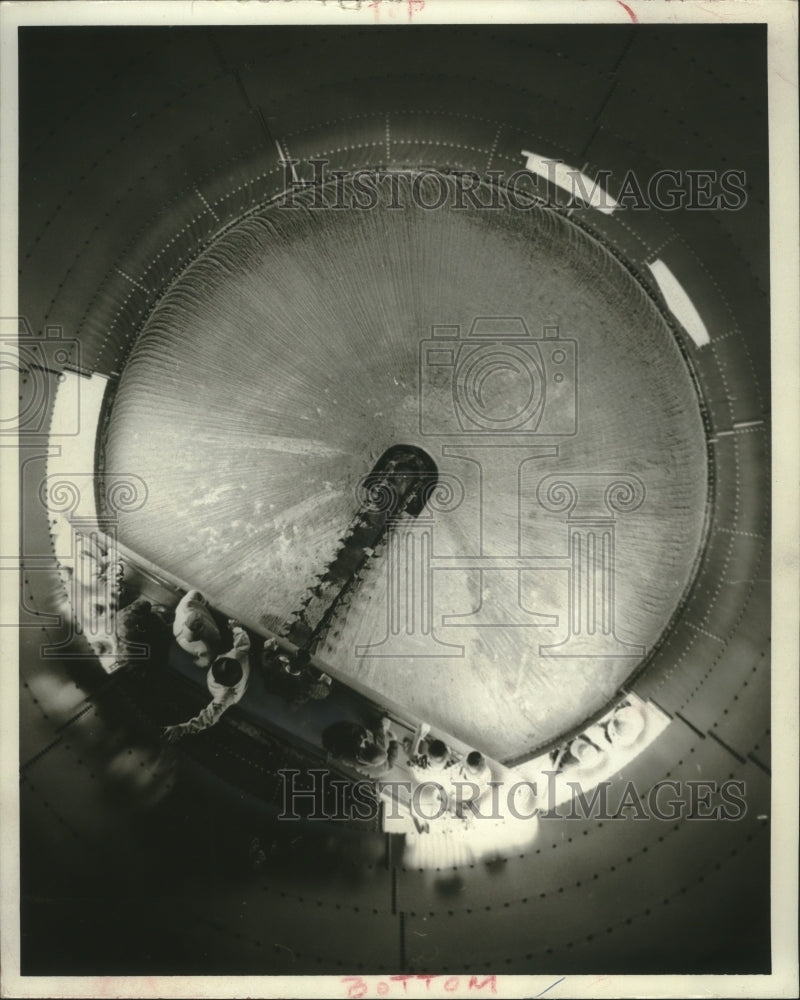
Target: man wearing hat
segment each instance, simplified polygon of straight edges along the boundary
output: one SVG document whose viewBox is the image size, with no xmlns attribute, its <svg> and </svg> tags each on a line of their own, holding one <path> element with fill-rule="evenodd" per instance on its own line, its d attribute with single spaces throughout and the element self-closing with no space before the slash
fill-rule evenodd
<svg viewBox="0 0 800 1000">
<path fill-rule="evenodd" d="M 553 770 L 561 772 L 566 770 L 587 771 L 602 763 L 604 759 L 604 751 L 584 732 L 550 755 L 553 762 Z"/>
<path fill-rule="evenodd" d="M 139 596 L 117 612 L 115 623 L 118 664 L 121 668 L 141 667 L 146 666 L 155 658 L 159 658 L 167 653 L 170 641 L 171 631 L 169 621 L 169 613 L 163 605 L 154 605 L 143 597 Z"/>
<path fill-rule="evenodd" d="M 453 779 L 455 783 L 465 785 L 469 794 L 463 794 L 463 801 L 458 803 L 463 813 L 463 806 L 469 803 L 477 804 L 486 794 L 489 790 L 492 779 L 492 773 L 484 756 L 478 751 L 474 750 L 469 752 L 461 762 Z"/>
<path fill-rule="evenodd" d="M 266 690 L 270 693 L 283 697 L 289 702 L 292 709 L 297 709 L 311 700 L 323 700 L 330 695 L 332 682 L 329 676 L 316 670 L 311 666 L 309 653 L 305 650 L 298 650 L 293 658 L 280 651 L 277 640 L 274 638 L 265 640 L 262 658 L 262 677 Z"/>
<path fill-rule="evenodd" d="M 399 755 L 400 745 L 389 730 L 384 728 L 377 741 L 365 741 L 355 752 L 355 769 L 373 780 L 384 775 L 393 768 Z M 385 739 L 380 738 L 385 735 Z"/>
<path fill-rule="evenodd" d="M 239 623 L 231 620 L 228 623 L 233 635 L 233 646 L 229 651 L 214 660 L 207 675 L 207 685 L 213 699 L 198 715 L 184 723 L 163 728 L 162 735 L 170 744 L 176 742 L 185 735 L 201 731 L 214 725 L 228 708 L 240 701 L 247 687 L 250 672 L 249 661 L 250 639 Z"/>
<path fill-rule="evenodd" d="M 612 745 L 622 748 L 629 748 L 638 741 L 645 728 L 645 722 L 642 712 L 636 707 L 625 703 L 616 709 L 606 728 L 606 737 Z"/>
<path fill-rule="evenodd" d="M 204 596 L 197 589 L 187 592 L 176 607 L 173 625 L 173 634 L 179 646 L 185 651 L 190 654 L 199 668 L 206 669 L 211 663 L 215 652 L 219 647 L 221 640 L 219 631 Z"/>
<path fill-rule="evenodd" d="M 455 764 L 456 758 L 442 739 L 426 736 L 419 741 L 417 753 L 413 754 L 410 740 L 405 740 L 404 745 L 409 755 L 408 762 L 413 770 L 438 772 L 443 771 Z"/>
<path fill-rule="evenodd" d="M 322 744 L 329 753 L 370 778 L 380 777 L 393 767 L 399 753 L 400 746 L 391 727 L 391 721 L 385 716 L 381 719 L 380 728 L 372 732 L 359 723 L 348 720 L 341 720 L 326 727 L 322 734 Z"/>
</svg>

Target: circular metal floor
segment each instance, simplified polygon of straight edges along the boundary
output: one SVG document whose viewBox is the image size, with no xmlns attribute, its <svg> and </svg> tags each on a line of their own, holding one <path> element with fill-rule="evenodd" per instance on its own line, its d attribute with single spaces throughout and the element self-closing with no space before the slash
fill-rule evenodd
<svg viewBox="0 0 800 1000">
<path fill-rule="evenodd" d="M 673 615 L 696 567 L 706 514 L 707 459 L 698 395 L 675 336 L 643 289 L 606 249 L 551 209 L 519 209 L 504 195 L 497 210 L 459 207 L 456 181 L 431 173 L 423 184 L 378 173 L 379 204 L 372 210 L 315 209 L 314 196 L 286 198 L 231 227 L 175 282 L 149 319 L 123 369 L 102 445 L 107 474 L 135 471 L 148 485 L 147 504 L 120 519 L 120 540 L 250 619 L 280 631 L 330 562 L 358 509 L 358 485 L 381 453 L 399 442 L 425 448 L 436 462 L 447 501 L 431 500 L 431 634 L 412 622 L 417 596 L 403 587 L 396 598 L 404 632 L 389 649 L 378 641 L 385 626 L 392 575 L 385 550 L 373 560 L 327 637 L 321 656 L 381 695 L 497 758 L 514 757 L 554 740 L 600 710 L 643 661 Z M 576 524 L 588 539 L 574 558 L 599 564 L 571 567 L 567 550 L 581 541 Z M 342 187 L 323 196 L 355 203 L 353 189 Z"/>
</svg>

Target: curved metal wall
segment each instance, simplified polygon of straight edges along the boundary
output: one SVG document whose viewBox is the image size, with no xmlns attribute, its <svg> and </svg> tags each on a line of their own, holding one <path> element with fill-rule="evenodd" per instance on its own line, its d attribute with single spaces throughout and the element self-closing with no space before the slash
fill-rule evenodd
<svg viewBox="0 0 800 1000">
<path fill-rule="evenodd" d="M 21 30 L 20 304 L 37 337 L 53 324 L 76 343 L 71 360 L 87 372 L 118 375 L 143 322 L 171 282 L 224 228 L 283 189 L 276 147 L 299 160 L 322 154 L 343 169 L 377 162 L 475 170 L 519 168 L 528 148 L 586 169 L 649 175 L 659 168 L 746 170 L 748 202 L 740 211 L 586 214 L 587 225 L 657 294 L 647 264 L 662 258 L 683 284 L 708 325 L 711 343 L 699 348 L 675 328 L 700 385 L 714 482 L 707 544 L 683 609 L 633 687 L 673 717 L 663 736 L 622 777 L 646 789 L 663 778 L 745 781 L 748 813 L 740 822 L 544 821 L 535 849 L 491 868 L 478 866 L 447 873 L 407 871 L 384 859 L 382 837 L 366 837 L 350 855 L 342 844 L 357 834 L 331 832 L 257 876 L 226 878 L 208 869 L 215 831 L 187 834 L 187 815 L 214 807 L 185 793 L 153 822 L 172 822 L 181 846 L 169 860 L 188 882 L 159 896 L 140 889 L 164 871 L 163 849 L 146 818 L 126 825 L 95 779 L 94 759 L 107 761 L 138 735 L 120 705 L 104 703 L 104 678 L 89 660 L 42 659 L 41 638 L 59 638 L 53 615 L 59 597 L 45 512 L 30 506 L 25 519 L 21 729 L 23 864 L 23 957 L 31 971 L 260 973 L 353 970 L 580 972 L 763 971 L 768 930 L 769 798 L 769 341 L 764 30 L 751 27 L 641 28 L 415 28 L 413 43 L 388 32 L 282 29 L 78 29 Z M 22 489 L 33 493 L 55 440 L 42 433 L 25 448 Z"/>
</svg>

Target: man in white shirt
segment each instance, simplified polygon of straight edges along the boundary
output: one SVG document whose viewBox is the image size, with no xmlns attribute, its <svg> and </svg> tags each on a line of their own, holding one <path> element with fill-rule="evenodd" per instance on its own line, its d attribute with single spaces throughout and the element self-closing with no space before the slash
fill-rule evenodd
<svg viewBox="0 0 800 1000">
<path fill-rule="evenodd" d="M 209 667 L 221 641 L 219 631 L 204 596 L 197 589 L 187 592 L 176 607 L 173 625 L 173 634 L 179 646 L 192 656 L 197 666 L 204 669 Z"/>
<path fill-rule="evenodd" d="M 452 775 L 451 780 L 456 786 L 462 784 L 461 799 L 455 797 L 459 808 L 463 813 L 463 806 L 472 803 L 476 804 L 482 800 L 490 789 L 492 778 L 492 773 L 486 760 L 480 752 L 474 750 L 469 752 L 461 762 L 456 772 Z"/>
<path fill-rule="evenodd" d="M 228 652 L 216 658 L 212 664 L 207 676 L 207 685 L 212 696 L 212 700 L 198 715 L 184 723 L 166 727 L 162 731 L 163 738 L 170 743 L 176 742 L 184 736 L 193 733 L 199 732 L 214 725 L 228 708 L 240 701 L 246 690 L 250 672 L 249 659 L 250 641 L 248 635 L 238 622 L 231 620 L 228 623 L 233 635 L 233 646 Z"/>
</svg>

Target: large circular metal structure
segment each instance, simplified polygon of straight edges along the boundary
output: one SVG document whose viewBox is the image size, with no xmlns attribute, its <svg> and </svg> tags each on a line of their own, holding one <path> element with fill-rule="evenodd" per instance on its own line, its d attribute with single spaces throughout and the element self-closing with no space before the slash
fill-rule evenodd
<svg viewBox="0 0 800 1000">
<path fill-rule="evenodd" d="M 692 579 L 706 515 L 706 448 L 697 392 L 674 334 L 644 290 L 606 249 L 556 212 L 479 190 L 475 196 L 496 209 L 460 206 L 457 180 L 420 172 L 375 175 L 375 207 L 347 211 L 315 205 L 358 204 L 353 184 L 285 198 L 230 228 L 172 285 L 151 316 L 125 365 L 109 418 L 103 465 L 108 475 L 134 470 L 148 485 L 148 503 L 120 517 L 120 538 L 132 548 L 220 599 L 242 616 L 280 631 L 333 557 L 358 507 L 358 485 L 382 452 L 401 442 L 428 449 L 450 496 L 442 504 L 432 497 L 432 616 L 438 641 L 412 626 L 389 655 L 378 643 L 389 599 L 387 555 L 374 560 L 326 640 L 324 659 L 395 703 L 498 758 L 514 757 L 557 738 L 600 710 L 655 645 Z M 614 591 L 592 597 L 590 568 L 572 584 L 590 608 L 572 607 L 578 634 L 569 628 L 566 513 L 590 522 L 599 560 L 609 562 L 596 585 Z M 615 525 L 614 553 L 599 551 L 604 529 Z M 397 597 L 405 620 L 416 597 L 403 591 Z M 575 490 L 573 512 L 566 498 L 548 494 Z M 623 494 L 618 505 L 603 496 L 615 488 Z M 523 571 L 503 566 L 508 556 L 517 557 Z"/>
<path fill-rule="evenodd" d="M 392 698 L 501 756 L 517 758 L 582 724 L 622 687 L 663 715 L 665 730 L 613 780 L 647 790 L 664 781 L 744 781 L 748 810 L 737 822 L 542 820 L 535 845 L 488 866 L 469 863 L 444 872 L 405 870 L 391 838 L 378 831 L 323 824 L 278 838 L 264 870 L 247 868 L 247 843 L 275 819 L 259 796 L 288 751 L 266 737 L 255 750 L 240 732 L 221 726 L 167 777 L 153 749 L 163 717 L 142 713 L 58 616 L 64 600 L 47 510 L 37 501 L 49 459 L 70 434 L 40 413 L 41 385 L 65 365 L 29 363 L 21 379 L 22 411 L 32 414 L 20 469 L 25 497 L 20 720 L 23 968 L 33 974 L 546 973 L 766 972 L 769 966 L 770 685 L 769 680 L 769 335 L 765 44 L 750 26 L 509 26 L 405 32 L 316 29 L 21 31 L 20 303 L 34 341 L 44 350 L 57 325 L 83 387 L 108 381 L 95 470 L 141 476 L 148 503 L 120 518 L 121 537 L 156 563 L 274 629 L 288 621 L 357 510 L 356 482 L 396 443 L 424 448 L 443 477 L 465 484 L 463 501 L 433 515 L 439 639 L 464 645 L 465 657 L 381 661 L 357 652 L 385 637 L 377 622 L 391 554 L 381 550 L 318 648 L 340 677 Z M 429 173 L 427 192 L 469 170 L 497 189 L 534 151 L 617 185 L 629 170 L 646 179 L 664 167 L 744 170 L 748 199 L 740 211 L 602 212 L 558 205 L 505 212 L 417 208 L 348 212 L 277 206 L 287 184 L 287 161 L 327 160 L 329 170 Z M 616 634 L 636 655 L 550 663 L 539 647 L 564 640 L 572 538 L 584 513 L 555 481 L 566 473 L 621 481 L 614 510 Z M 482 317 L 524 320 L 532 339 L 522 349 L 505 326 L 492 328 L 494 358 L 465 358 L 463 393 L 447 365 L 423 380 L 420 346 Z M 516 484 L 527 505 L 512 511 L 509 468 L 490 458 L 481 495 L 475 461 L 458 458 L 463 419 L 474 438 L 492 428 L 530 431 Z M 541 387 L 571 358 L 545 358 L 545 326 L 576 344 L 577 434 L 553 434 Z M 459 576 L 457 558 L 531 559 L 519 592 L 480 583 L 474 565 Z M 666 264 L 703 317 L 708 339 L 695 339 L 669 307 L 652 267 Z M 491 606 L 479 593 L 523 618 L 483 647 L 463 618 Z M 485 551 L 465 529 L 480 526 L 477 495 L 501 499 L 484 507 Z M 560 617 L 530 627 L 530 613 Z"/>
</svg>

